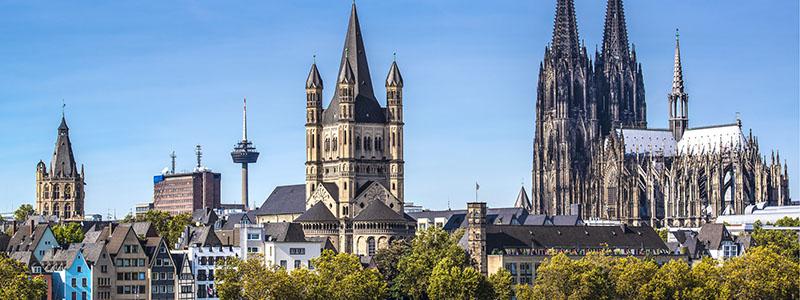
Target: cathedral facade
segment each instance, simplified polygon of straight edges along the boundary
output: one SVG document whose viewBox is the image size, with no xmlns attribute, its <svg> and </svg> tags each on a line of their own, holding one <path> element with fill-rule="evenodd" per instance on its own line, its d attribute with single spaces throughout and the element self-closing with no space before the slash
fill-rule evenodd
<svg viewBox="0 0 800 300">
<path fill-rule="evenodd" d="M 688 95 L 685 91 L 679 45 L 676 34 L 675 67 L 672 89 L 667 98 L 669 106 L 669 129 L 647 129 L 642 68 L 636 57 L 635 47 L 629 46 L 622 0 L 608 0 L 602 50 L 594 54 L 594 63 L 589 59 L 584 46 L 579 41 L 573 0 L 558 0 L 552 42 L 545 50 L 544 60 L 540 66 L 537 94 L 533 165 L 533 213 L 555 215 L 568 214 L 572 205 L 578 204 L 583 218 L 620 221 L 637 225 L 644 223 L 656 226 L 698 226 L 724 214 L 740 214 L 757 205 L 790 205 L 786 165 L 781 166 L 779 154 L 768 160 L 760 155 L 757 138 L 743 133 L 740 119 L 736 123 L 701 127 L 689 127 Z"/>
<path fill-rule="evenodd" d="M 36 193 L 35 210 L 37 214 L 48 216 L 52 215 L 66 220 L 83 220 L 84 214 L 84 190 L 85 180 L 83 165 L 79 170 L 75 161 L 69 136 L 69 128 L 63 115 L 58 129 L 55 147 L 49 170 L 43 161 L 39 161 L 36 168 Z"/>
<path fill-rule="evenodd" d="M 307 236 L 327 239 L 337 251 L 370 256 L 393 240 L 413 236 L 415 222 L 404 213 L 403 108 L 403 81 L 397 62 L 392 63 L 385 81 L 386 95 L 386 107 L 382 106 L 375 96 L 355 4 L 353 3 L 333 97 L 325 109 L 322 102 L 323 81 L 315 62 L 311 67 L 306 83 L 306 206 L 306 211 L 294 221 L 302 223 Z"/>
</svg>

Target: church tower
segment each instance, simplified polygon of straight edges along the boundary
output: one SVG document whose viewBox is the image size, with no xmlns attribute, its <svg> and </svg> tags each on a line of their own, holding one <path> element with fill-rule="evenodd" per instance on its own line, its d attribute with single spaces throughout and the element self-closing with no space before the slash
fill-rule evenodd
<svg viewBox="0 0 800 300">
<path fill-rule="evenodd" d="M 552 42 L 545 49 L 544 59 L 540 66 L 536 105 L 536 116 L 533 163 L 533 214 L 568 214 L 571 203 L 584 203 L 592 143 L 599 138 L 598 106 L 594 94 L 592 62 L 587 57 L 585 46 L 580 45 L 573 0 L 558 0 Z"/>
<path fill-rule="evenodd" d="M 55 148 L 49 170 L 41 160 L 37 163 L 36 174 L 36 202 L 35 209 L 38 214 L 45 215 L 52 215 L 67 220 L 82 220 L 84 216 L 84 171 L 83 166 L 78 170 L 74 157 L 69 136 L 69 129 L 62 112 L 62 119 L 57 131 L 58 133 Z"/>
<path fill-rule="evenodd" d="M 624 11 L 622 0 L 608 0 L 606 13 L 602 48 L 602 52 L 596 55 L 596 62 L 598 93 L 598 98 L 601 108 L 601 118 L 603 135 L 607 135 L 612 130 L 619 127 L 632 128 L 647 128 L 645 95 L 641 63 L 637 63 L 635 47 L 630 51 Z"/>
<path fill-rule="evenodd" d="M 312 65 L 306 81 L 306 146 L 307 150 L 306 171 L 306 212 L 295 220 L 303 225 L 307 236 L 326 237 L 341 252 L 373 255 L 376 248 L 387 247 L 390 240 L 412 234 L 413 228 L 403 210 L 404 199 L 403 120 L 403 79 L 397 62 L 393 60 L 385 81 L 386 95 L 386 107 L 382 106 L 375 96 L 356 7 L 353 3 L 332 99 L 324 110 L 321 99 L 323 88 L 323 82 L 316 64 Z"/>
<path fill-rule="evenodd" d="M 680 51 L 679 34 L 678 30 L 676 28 L 676 41 L 674 63 L 674 69 L 672 89 L 668 95 L 669 113 L 669 126 L 675 140 L 680 141 L 684 132 L 688 127 L 688 95 L 685 91 L 682 70 Z"/>
</svg>

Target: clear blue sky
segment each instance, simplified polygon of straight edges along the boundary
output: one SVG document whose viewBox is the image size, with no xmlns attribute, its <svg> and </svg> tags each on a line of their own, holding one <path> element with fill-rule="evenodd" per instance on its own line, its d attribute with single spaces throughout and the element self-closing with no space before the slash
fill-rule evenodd
<svg viewBox="0 0 800 300">
<path fill-rule="evenodd" d="M 34 200 L 34 168 L 39 158 L 50 162 L 64 98 L 76 159 L 87 167 L 86 213 L 129 212 L 134 204 L 152 199 L 152 177 L 169 164 L 169 153 L 176 150 L 179 170 L 192 168 L 194 144 L 203 144 L 205 165 L 223 174 L 223 202 L 234 203 L 239 200 L 240 176 L 228 153 L 240 137 L 241 98 L 248 96 L 250 136 L 262 154 L 257 164 L 251 167 L 251 198 L 260 204 L 275 186 L 304 182 L 304 82 L 314 53 L 326 84 L 335 79 L 351 1 L 243 1 L 232 2 L 189 1 L 3 1 L 0 5 L 0 202 L 0 212 Z M 530 187 L 536 77 L 544 48 L 551 37 L 555 1 L 393 1 L 359 0 L 358 6 L 370 67 L 379 96 L 394 50 L 405 80 L 406 140 L 406 199 L 430 208 L 462 207 L 474 197 L 474 181 L 481 182 L 481 198 L 492 206 L 511 205 L 522 183 Z M 666 96 L 671 82 L 675 27 L 680 27 L 685 79 L 690 99 L 690 125 L 697 126 L 734 122 L 736 112 L 741 112 L 745 129 L 754 129 L 765 155 L 777 148 L 789 164 L 793 197 L 800 198 L 799 123 L 798 8 L 797 0 L 625 1 L 629 35 L 644 69 L 650 127 L 666 127 Z M 605 2 L 598 0 L 577 0 L 576 7 L 580 33 L 590 51 L 601 41 Z M 333 91 L 326 89 L 326 101 Z"/>
</svg>

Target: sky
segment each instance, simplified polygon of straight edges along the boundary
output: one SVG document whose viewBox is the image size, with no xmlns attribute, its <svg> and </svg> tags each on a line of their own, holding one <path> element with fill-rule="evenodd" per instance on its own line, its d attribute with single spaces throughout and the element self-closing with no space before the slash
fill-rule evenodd
<svg viewBox="0 0 800 300">
<path fill-rule="evenodd" d="M 250 166 L 250 199 L 260 205 L 276 185 L 304 183 L 304 83 L 314 55 L 325 83 L 335 81 L 350 9 L 351 0 L 302 0 L 298 1 L 204 1 L 0 1 L 0 166 L 0 212 L 7 212 L 23 203 L 34 203 L 35 164 L 40 160 L 50 163 L 64 100 L 75 158 L 86 169 L 86 213 L 125 215 L 138 203 L 152 200 L 152 177 L 170 164 L 169 154 L 175 150 L 178 170 L 189 170 L 195 165 L 194 145 L 203 145 L 203 164 L 222 175 L 222 203 L 240 202 L 240 166 L 232 163 L 229 152 L 241 136 L 241 101 L 248 98 L 249 137 L 261 153 L 258 163 Z M 522 185 L 530 192 L 534 111 L 538 66 L 552 34 L 555 1 L 359 0 L 357 5 L 376 95 L 383 100 L 383 83 L 395 51 L 404 80 L 406 200 L 430 209 L 461 208 L 475 197 L 475 181 L 480 183 L 479 199 L 493 206 L 511 206 Z M 745 129 L 758 136 L 763 156 L 776 148 L 788 163 L 792 195 L 800 198 L 800 65 L 798 0 L 625 1 L 629 37 L 643 66 L 650 127 L 667 127 L 667 94 L 671 87 L 675 28 L 680 28 L 683 69 L 689 100 L 690 126 L 733 123 L 739 111 Z M 602 41 L 605 0 L 575 0 L 579 32 L 590 52 Z M 334 92 L 327 83 L 326 104 Z"/>
</svg>

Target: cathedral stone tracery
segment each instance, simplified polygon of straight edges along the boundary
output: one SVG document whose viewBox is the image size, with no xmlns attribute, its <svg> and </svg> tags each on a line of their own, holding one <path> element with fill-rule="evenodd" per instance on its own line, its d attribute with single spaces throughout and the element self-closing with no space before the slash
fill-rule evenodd
<svg viewBox="0 0 800 300">
<path fill-rule="evenodd" d="M 595 54 L 594 65 L 587 57 L 585 47 L 579 43 L 573 0 L 558 0 L 552 43 L 546 47 L 544 59 L 540 66 L 537 94 L 533 165 L 533 213 L 553 215 L 568 214 L 572 205 L 578 204 L 583 218 L 621 221 L 634 224 L 646 223 L 656 226 L 698 226 L 724 214 L 741 214 L 754 205 L 790 205 L 786 165 L 781 165 L 779 155 L 773 154 L 771 161 L 761 157 L 757 140 L 751 133 L 746 137 L 742 131 L 742 123 L 689 128 L 688 95 L 685 91 L 679 44 L 676 35 L 675 64 L 672 89 L 668 96 L 669 112 L 669 129 L 647 129 L 642 66 L 637 60 L 635 48 L 629 47 L 622 0 L 608 0 L 602 50 Z"/>
</svg>

